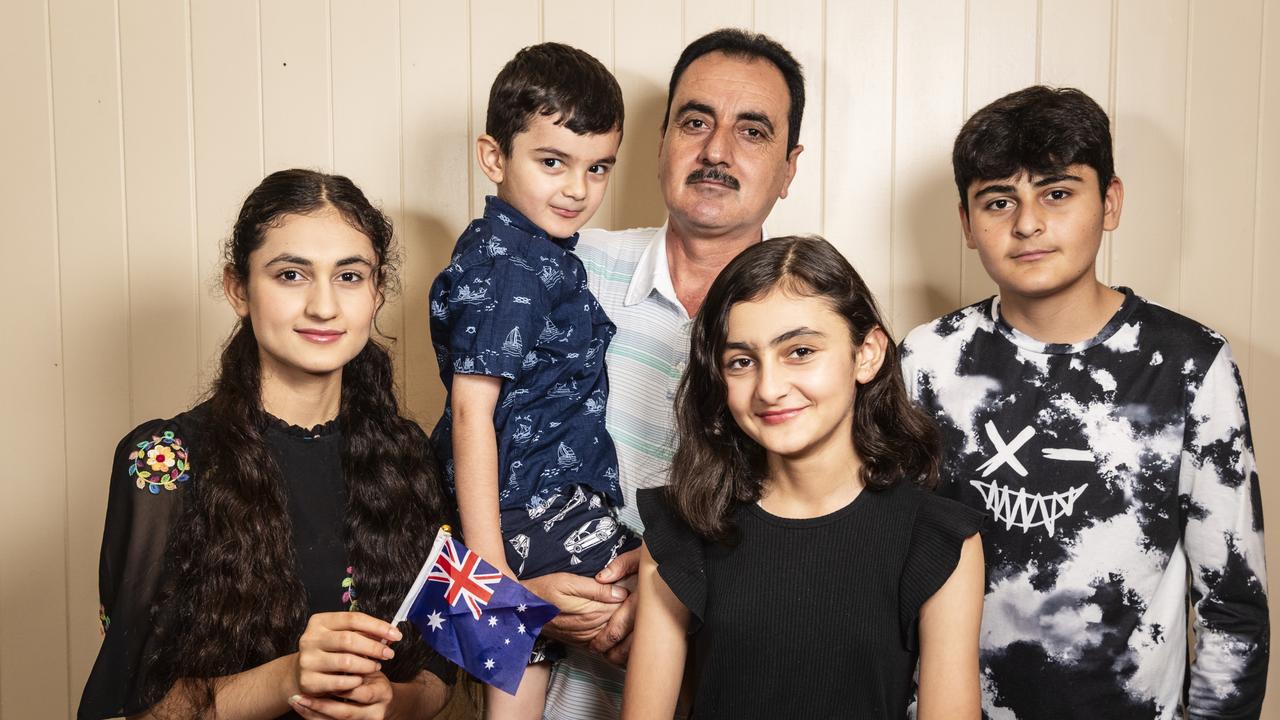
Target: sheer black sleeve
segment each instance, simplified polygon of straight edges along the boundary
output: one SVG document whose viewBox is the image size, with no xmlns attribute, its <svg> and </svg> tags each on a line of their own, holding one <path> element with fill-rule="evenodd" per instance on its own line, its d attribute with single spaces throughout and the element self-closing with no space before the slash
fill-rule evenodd
<svg viewBox="0 0 1280 720">
<path fill-rule="evenodd" d="M 78 715 L 83 720 L 113 717 L 141 712 L 151 704 L 143 697 L 155 650 L 155 630 L 164 613 L 153 613 L 153 602 L 163 582 L 164 563 L 172 544 L 183 539 L 171 537 L 170 531 L 180 515 L 182 499 L 190 479 L 192 461 L 181 426 L 173 421 L 155 420 L 142 425 L 119 442 L 112 464 L 107 509 L 99 567 L 100 619 L 104 633 L 103 642 L 81 698 Z"/>
</svg>

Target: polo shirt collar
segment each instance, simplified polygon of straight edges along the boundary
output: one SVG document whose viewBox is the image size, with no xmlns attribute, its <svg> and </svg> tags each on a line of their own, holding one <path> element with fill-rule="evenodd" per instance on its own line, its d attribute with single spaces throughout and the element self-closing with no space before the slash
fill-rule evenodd
<svg viewBox="0 0 1280 720">
<path fill-rule="evenodd" d="M 528 235 L 545 238 L 567 251 L 573 250 L 579 238 L 578 232 L 567 238 L 556 238 L 551 236 L 543 229 L 539 227 L 511 205 L 495 196 L 486 196 L 486 202 L 483 217 L 492 222 L 500 222 L 515 228 Z"/>
<path fill-rule="evenodd" d="M 676 295 L 665 248 L 668 228 L 668 223 L 664 223 L 661 227 L 657 228 L 641 256 L 634 272 L 624 300 L 624 306 L 632 306 L 642 302 L 655 292 L 677 307 L 683 308 Z M 766 227 L 761 227 L 762 240 L 768 240 L 770 236 Z"/>
</svg>

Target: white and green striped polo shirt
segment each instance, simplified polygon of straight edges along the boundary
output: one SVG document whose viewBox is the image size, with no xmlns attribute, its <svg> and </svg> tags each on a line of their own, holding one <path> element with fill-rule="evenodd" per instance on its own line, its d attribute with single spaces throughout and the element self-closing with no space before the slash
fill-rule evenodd
<svg viewBox="0 0 1280 720">
<path fill-rule="evenodd" d="M 589 287 L 618 329 L 606 356 L 610 388 L 605 423 L 616 445 L 625 505 L 619 510 L 622 521 L 637 530 L 644 530 L 634 504 L 637 489 L 665 485 L 675 445 L 673 402 L 679 381 L 687 361 L 690 317 L 676 297 L 665 251 L 666 225 L 662 227 L 619 231 L 583 230 L 575 251 L 587 268 Z M 570 649 L 567 659 L 556 665 L 544 713 L 545 720 L 598 720 L 619 717 L 624 673 L 593 653 Z"/>
</svg>

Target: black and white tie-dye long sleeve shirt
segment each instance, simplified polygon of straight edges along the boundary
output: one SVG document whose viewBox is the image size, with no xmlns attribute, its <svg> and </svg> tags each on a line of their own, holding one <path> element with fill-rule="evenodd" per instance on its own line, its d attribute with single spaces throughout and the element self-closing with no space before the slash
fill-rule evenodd
<svg viewBox="0 0 1280 720">
<path fill-rule="evenodd" d="M 1174 718 L 1184 706 L 1193 718 L 1258 717 L 1265 687 L 1268 659 L 1268 617 L 1259 483 L 1240 376 L 1224 338 L 1206 327 L 1121 289 L 1127 297 L 1117 314 L 1095 338 L 1072 345 L 1049 345 L 1034 340 L 1000 319 L 998 298 L 985 300 L 915 329 L 903 342 L 904 374 L 909 389 L 940 425 L 944 448 L 942 493 L 989 512 L 994 521 L 983 535 L 988 571 L 980 645 L 984 713 L 994 720 L 1041 718 Z M 1188 670 L 1186 634 L 1188 594 L 1195 609 L 1196 658 Z"/>
</svg>

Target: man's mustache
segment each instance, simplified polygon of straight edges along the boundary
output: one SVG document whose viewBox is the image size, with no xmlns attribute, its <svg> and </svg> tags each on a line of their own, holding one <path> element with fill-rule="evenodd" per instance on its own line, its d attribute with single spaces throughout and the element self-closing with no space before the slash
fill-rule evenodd
<svg viewBox="0 0 1280 720">
<path fill-rule="evenodd" d="M 732 190 L 740 190 L 740 184 L 738 180 L 719 166 L 713 166 L 705 168 L 701 168 L 691 173 L 686 180 L 686 184 L 693 184 L 704 181 L 710 181 L 719 183 Z"/>
</svg>

